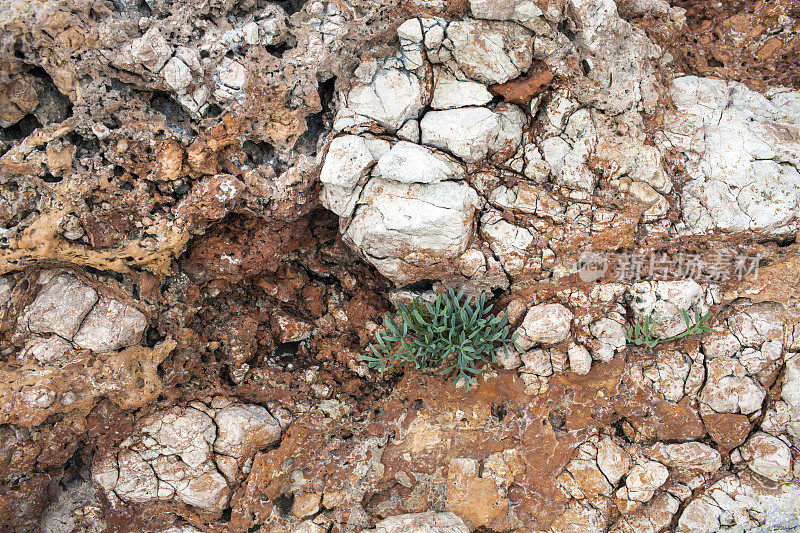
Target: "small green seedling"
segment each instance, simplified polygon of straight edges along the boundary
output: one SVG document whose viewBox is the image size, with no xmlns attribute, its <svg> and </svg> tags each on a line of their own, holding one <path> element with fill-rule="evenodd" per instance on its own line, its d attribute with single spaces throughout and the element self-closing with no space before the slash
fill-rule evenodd
<svg viewBox="0 0 800 533">
<path fill-rule="evenodd" d="M 655 328 L 650 326 L 649 316 L 645 317 L 643 321 L 638 321 L 629 329 L 625 333 L 626 342 L 639 346 L 643 345 L 649 348 L 653 348 L 659 344 L 673 341 L 702 332 L 711 331 L 709 327 L 705 325 L 711 315 L 711 310 L 706 314 L 701 316 L 700 311 L 696 308 L 695 310 L 693 323 L 687 310 L 681 310 L 687 327 L 686 331 L 677 335 L 667 338 L 662 339 L 653 337 L 653 329 Z"/>
<path fill-rule="evenodd" d="M 387 313 L 383 318 L 385 329 L 376 333 L 376 343 L 370 345 L 371 354 L 362 355 L 361 359 L 371 368 L 383 373 L 397 366 L 411 365 L 420 371 L 431 367 L 441 367 L 438 372 L 443 375 L 455 372 L 455 383 L 461 382 L 466 390 L 477 381 L 475 377 L 485 369 L 476 367 L 476 363 L 494 361 L 496 349 L 501 345 L 507 355 L 508 344 L 516 345 L 516 334 L 509 336 L 508 315 L 496 316 L 490 313 L 484 293 L 478 298 L 464 298 L 463 290 L 457 294 L 451 289 L 438 296 L 433 304 L 415 298 L 410 307 L 401 302 L 397 303 L 398 313 Z"/>
</svg>

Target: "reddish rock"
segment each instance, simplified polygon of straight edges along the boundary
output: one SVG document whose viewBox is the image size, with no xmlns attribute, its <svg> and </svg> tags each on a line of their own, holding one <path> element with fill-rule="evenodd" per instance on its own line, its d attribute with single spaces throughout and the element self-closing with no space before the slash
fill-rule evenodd
<svg viewBox="0 0 800 533">
<path fill-rule="evenodd" d="M 450 461 L 447 479 L 447 498 L 446 509 L 461 517 L 471 530 L 488 525 L 503 518 L 508 510 L 509 502 L 500 496 L 494 482 L 491 478 L 478 478 L 478 462 L 473 459 L 458 458 Z"/>
<path fill-rule="evenodd" d="M 552 73 L 542 67 L 533 66 L 525 76 L 501 84 L 490 86 L 489 90 L 492 94 L 502 96 L 505 101 L 522 105 L 529 104 L 532 98 L 543 92 L 549 84 L 553 81 L 554 77 Z"/>
<path fill-rule="evenodd" d="M 752 427 L 746 415 L 725 413 L 713 413 L 703 415 L 703 421 L 709 433 L 714 440 L 720 447 L 726 453 L 743 443 L 750 431 Z"/>
</svg>

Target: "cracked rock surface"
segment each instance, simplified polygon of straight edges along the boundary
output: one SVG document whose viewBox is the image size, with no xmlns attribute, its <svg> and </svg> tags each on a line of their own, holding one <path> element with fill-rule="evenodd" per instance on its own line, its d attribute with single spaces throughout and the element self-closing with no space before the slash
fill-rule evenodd
<svg viewBox="0 0 800 533">
<path fill-rule="evenodd" d="M 800 526 L 800 14 L 793 0 L 714 3 L 683 0 L 267 0 L 236 2 L 7 0 L 0 16 L 0 531 L 64 533 L 109 531 L 331 533 L 796 531 Z M 497 352 L 468 392 L 453 385 L 452 376 L 394 366 L 379 375 L 360 359 L 399 302 L 430 301 L 449 288 L 487 297 L 494 313 L 506 313 L 518 346 Z M 637 346 L 625 338 L 633 323 L 646 321 L 658 346 Z M 707 330 L 690 334 L 684 315 L 708 317 Z"/>
</svg>

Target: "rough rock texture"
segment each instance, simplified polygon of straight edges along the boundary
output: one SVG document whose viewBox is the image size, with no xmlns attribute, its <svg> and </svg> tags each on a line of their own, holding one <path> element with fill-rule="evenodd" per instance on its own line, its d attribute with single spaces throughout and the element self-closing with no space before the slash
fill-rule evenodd
<svg viewBox="0 0 800 533">
<path fill-rule="evenodd" d="M 749 90 L 740 84 L 695 77 L 676 78 L 670 87 L 670 96 L 676 107 L 675 113 L 666 116 L 664 136 L 667 149 L 677 150 L 687 158 L 687 174 L 691 180 L 684 188 L 683 217 L 690 230 L 704 232 L 714 228 L 734 232 L 751 231 L 764 238 L 792 239 L 796 236 L 800 211 L 800 171 L 800 126 L 796 112 L 800 105 L 798 93 L 786 90 L 776 90 L 765 95 Z"/>
<path fill-rule="evenodd" d="M 409 533 L 413 532 L 424 533 L 467 533 L 469 530 L 460 518 L 454 514 L 447 512 L 442 513 L 429 512 L 423 513 L 400 515 L 384 519 L 377 524 L 375 528 L 369 531 L 369 533 Z"/>
<path fill-rule="evenodd" d="M 210 2 L 7 0 L 0 16 L 0 531 L 324 532 L 531 532 L 792 531 L 800 524 L 800 66 L 800 12 L 793 0 L 712 2 L 648 0 L 346 0 Z M 379 375 L 361 359 L 397 303 L 432 299 L 448 288 L 486 295 L 494 313 L 506 312 L 518 347 L 496 353 L 469 391 L 454 387 L 451 375 L 394 366 Z M 646 320 L 660 345 L 649 348 L 628 342 L 630 327 Z M 688 335 L 683 313 L 708 315 L 708 330 Z"/>
</svg>

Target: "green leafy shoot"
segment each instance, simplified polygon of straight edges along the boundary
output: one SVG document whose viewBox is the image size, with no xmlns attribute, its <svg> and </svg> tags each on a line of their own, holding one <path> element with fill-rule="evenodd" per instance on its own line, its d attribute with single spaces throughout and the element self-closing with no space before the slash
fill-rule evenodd
<svg viewBox="0 0 800 533">
<path fill-rule="evenodd" d="M 391 369 L 402 366 L 412 366 L 418 370 L 438 368 L 441 375 L 454 374 L 456 383 L 462 382 L 466 391 L 476 381 L 475 377 L 485 369 L 475 366 L 481 363 L 495 362 L 495 351 L 501 345 L 507 355 L 509 343 L 520 350 L 515 341 L 516 334 L 509 336 L 508 315 L 496 316 L 490 313 L 485 293 L 478 298 L 464 298 L 463 290 L 457 294 L 451 288 L 445 293 L 440 294 L 433 303 L 423 302 L 416 298 L 409 307 L 400 301 L 397 305 L 398 313 L 388 313 L 383 317 L 384 328 L 376 334 L 376 342 L 369 345 L 369 353 L 360 358 L 382 374 Z"/>
<path fill-rule="evenodd" d="M 667 338 L 654 338 L 653 333 L 654 327 L 650 326 L 649 316 L 644 318 L 644 320 L 635 322 L 633 326 L 625 331 L 625 337 L 628 343 L 634 344 L 638 346 L 644 345 L 648 348 L 652 348 L 662 343 L 678 340 L 688 336 L 703 332 L 712 331 L 709 327 L 705 325 L 711 315 L 711 310 L 706 314 L 701 316 L 700 311 L 696 308 L 693 321 L 686 310 L 682 310 L 682 314 L 687 328 L 683 333 Z"/>
</svg>

